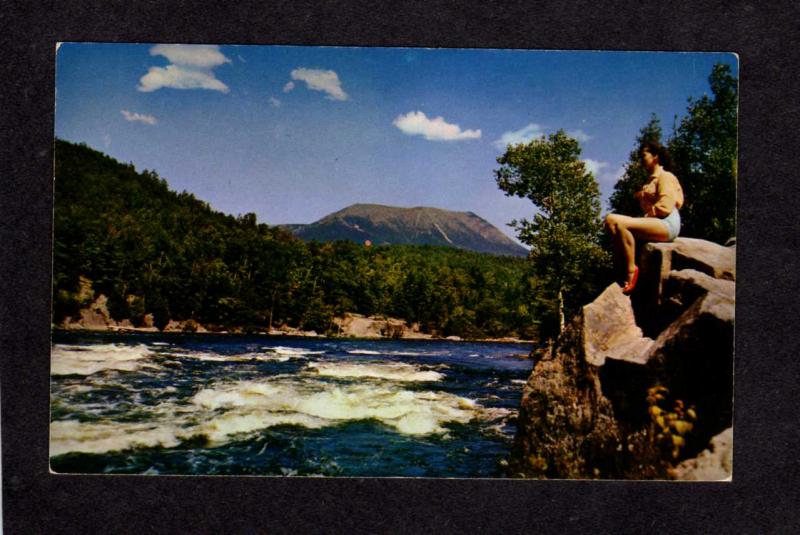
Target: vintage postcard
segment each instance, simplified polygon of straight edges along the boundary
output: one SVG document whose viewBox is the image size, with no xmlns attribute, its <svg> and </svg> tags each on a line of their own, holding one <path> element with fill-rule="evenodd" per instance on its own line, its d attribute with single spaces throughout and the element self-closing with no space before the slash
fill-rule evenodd
<svg viewBox="0 0 800 535">
<path fill-rule="evenodd" d="M 50 470 L 55 473 L 373 477 L 728 480 L 732 477 L 733 337 L 735 298 L 738 59 L 734 54 L 228 45 L 60 43 L 56 55 L 55 170 L 51 381 Z"/>
</svg>

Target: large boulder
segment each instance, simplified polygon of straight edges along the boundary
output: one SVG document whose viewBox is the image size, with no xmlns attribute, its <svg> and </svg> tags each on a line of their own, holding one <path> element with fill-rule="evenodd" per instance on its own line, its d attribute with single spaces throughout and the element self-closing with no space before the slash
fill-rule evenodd
<svg viewBox="0 0 800 535">
<path fill-rule="evenodd" d="M 604 365 L 607 359 L 630 361 L 640 364 L 646 363 L 646 358 L 654 341 L 644 336 L 641 329 L 636 323 L 632 306 L 629 298 L 623 294 L 620 286 L 614 283 L 609 286 L 595 301 L 583 307 L 582 313 L 576 321 L 580 322 L 580 331 L 582 335 L 582 350 L 584 360 L 590 364 L 599 367 Z"/>
<path fill-rule="evenodd" d="M 667 387 L 674 397 L 691 403 L 696 406 L 699 417 L 692 436 L 695 449 L 702 448 L 711 438 L 732 424 L 734 304 L 733 297 L 710 292 L 700 297 L 663 332 L 657 338 L 647 359 L 647 369 L 653 381 Z"/>
<path fill-rule="evenodd" d="M 602 394 L 596 367 L 580 357 L 580 329 L 573 325 L 568 328 L 559 353 L 552 359 L 546 350 L 540 354 L 537 363 L 524 388 L 518 419 L 518 429 L 509 466 L 510 475 L 514 477 L 589 478 L 614 472 L 615 454 L 619 438 L 611 404 Z"/>
<path fill-rule="evenodd" d="M 726 247 L 703 240 L 679 237 L 674 242 L 658 243 L 646 243 L 642 248 L 640 256 L 640 281 L 632 298 L 632 302 L 638 321 L 646 334 L 654 336 L 666 327 L 671 319 L 662 315 L 662 306 L 665 295 L 664 286 L 673 271 L 690 270 L 706 274 L 712 279 L 735 281 L 736 276 L 735 259 L 735 246 Z"/>
<path fill-rule="evenodd" d="M 711 242 L 699 239 L 678 237 L 672 242 L 651 242 L 643 245 L 643 255 L 659 261 L 661 265 L 659 271 L 662 276 L 673 270 L 692 269 L 705 273 L 714 278 L 735 281 L 736 275 L 735 245 L 727 247 Z"/>
<path fill-rule="evenodd" d="M 701 240 L 681 238 L 672 243 L 648 244 L 642 248 L 640 282 L 631 299 L 614 283 L 608 287 L 574 319 L 551 351 L 540 351 L 522 397 L 517 434 L 509 466 L 512 474 L 533 477 L 669 477 L 672 464 L 699 454 L 713 438 L 732 426 L 733 331 L 735 312 L 735 247 L 724 247 Z M 665 408 L 670 418 L 690 418 L 683 412 L 691 407 L 692 425 L 684 425 L 669 458 L 665 459 L 659 445 L 666 433 L 671 440 L 672 427 L 660 420 L 664 433 L 657 429 L 652 392 L 655 387 L 664 388 L 675 408 Z"/>
<path fill-rule="evenodd" d="M 403 320 L 392 318 L 383 318 L 351 313 L 345 313 L 343 317 L 334 318 L 333 322 L 337 325 L 340 335 L 349 337 L 366 338 L 403 338 L 410 330 Z"/>
<path fill-rule="evenodd" d="M 359 314 L 347 313 L 341 318 L 334 318 L 334 322 L 338 327 L 341 335 L 350 337 L 365 338 L 380 338 L 383 325 L 371 318 Z"/>
</svg>

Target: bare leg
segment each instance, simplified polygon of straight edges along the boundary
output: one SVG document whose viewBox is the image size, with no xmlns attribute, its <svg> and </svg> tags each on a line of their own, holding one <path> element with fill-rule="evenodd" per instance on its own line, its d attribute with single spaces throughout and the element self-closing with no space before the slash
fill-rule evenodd
<svg viewBox="0 0 800 535">
<path fill-rule="evenodd" d="M 613 257 L 615 269 L 620 273 L 624 272 L 627 273 L 628 266 L 627 255 L 623 241 L 621 220 L 624 216 L 616 214 L 608 214 L 605 221 L 606 230 L 610 233 L 613 249 Z M 619 279 L 624 281 L 625 279 Z"/>
<path fill-rule="evenodd" d="M 635 269 L 635 239 L 633 233 L 628 228 L 620 227 L 619 230 L 619 240 L 623 254 L 624 264 L 627 270 L 627 281 L 630 282 L 633 273 Z"/>
<path fill-rule="evenodd" d="M 612 235 L 615 247 L 627 271 L 626 282 L 631 282 L 635 268 L 635 239 L 649 241 L 669 241 L 669 235 L 665 225 L 659 219 L 643 217 L 637 218 L 615 214 L 609 214 L 606 219 L 606 225 Z"/>
</svg>

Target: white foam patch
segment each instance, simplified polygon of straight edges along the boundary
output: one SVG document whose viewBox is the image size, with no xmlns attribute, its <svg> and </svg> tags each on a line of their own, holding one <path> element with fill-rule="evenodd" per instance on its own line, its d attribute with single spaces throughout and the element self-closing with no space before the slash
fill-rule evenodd
<svg viewBox="0 0 800 535">
<path fill-rule="evenodd" d="M 326 352 L 323 350 L 311 350 L 303 348 L 288 347 L 280 346 L 273 347 L 263 347 L 263 349 L 276 353 L 280 355 L 285 355 L 299 357 L 307 355 L 314 355 L 323 354 Z"/>
<path fill-rule="evenodd" d="M 177 355 L 181 357 L 194 359 L 207 362 L 239 362 L 260 361 L 283 362 L 290 360 L 291 356 L 272 353 L 263 353 L 253 352 L 241 354 L 229 355 L 222 355 L 217 353 L 199 352 L 188 352 Z"/>
<path fill-rule="evenodd" d="M 50 455 L 54 456 L 70 452 L 91 453 L 103 453 L 111 451 L 119 451 L 136 447 L 150 447 L 159 446 L 168 448 L 177 446 L 181 441 L 175 433 L 179 430 L 175 427 L 141 423 L 133 424 L 129 423 L 93 422 L 81 422 L 68 420 L 52 422 L 50 426 Z"/>
<path fill-rule="evenodd" d="M 226 356 L 216 353 L 212 353 L 200 352 L 193 351 L 191 352 L 178 352 L 173 355 L 183 358 L 189 358 L 197 360 L 204 361 L 218 362 L 229 360 Z"/>
<path fill-rule="evenodd" d="M 360 355 L 380 355 L 383 353 L 377 352 L 379 351 L 367 350 L 349 350 L 345 351 L 349 354 Z"/>
<path fill-rule="evenodd" d="M 52 352 L 52 375 L 81 375 L 85 377 L 61 380 L 66 382 L 53 391 L 54 401 L 67 413 L 91 414 L 102 419 L 98 421 L 59 420 L 51 423 L 51 457 L 70 452 L 101 453 L 144 447 L 171 448 L 192 437 L 204 435 L 214 446 L 241 439 L 277 425 L 294 425 L 310 428 L 333 426 L 347 421 L 374 420 L 400 433 L 411 435 L 445 434 L 449 423 L 466 423 L 481 416 L 482 407 L 472 400 L 444 392 L 407 390 L 404 385 L 410 382 L 435 382 L 444 378 L 443 374 L 413 364 L 384 362 L 324 362 L 311 364 L 304 373 L 273 376 L 261 380 L 233 381 L 230 377 L 223 382 L 206 385 L 190 398 L 165 399 L 157 405 L 138 404 L 135 396 L 126 399 L 136 406 L 138 422 L 117 422 L 107 415 L 114 405 L 78 402 L 71 398 L 98 388 L 119 388 L 134 392 L 131 388 L 118 384 L 119 376 L 89 375 L 104 370 L 136 370 L 147 367 L 156 367 L 151 358 L 168 356 L 215 360 L 300 358 L 310 352 L 299 348 L 272 348 L 268 351 L 226 356 L 210 353 L 182 351 L 155 353 L 143 345 L 131 346 L 109 344 L 90 346 L 55 345 Z M 164 392 L 177 392 L 175 386 L 168 386 Z M 345 380 L 331 382 L 327 377 L 337 377 Z"/>
<path fill-rule="evenodd" d="M 131 371 L 136 371 L 142 368 L 159 368 L 154 364 L 146 362 L 154 354 L 143 344 L 135 346 L 108 344 L 103 345 L 77 346 L 55 345 L 51 352 L 51 375 L 82 375 L 87 376 L 104 370 Z"/>
<path fill-rule="evenodd" d="M 309 363 L 308 368 L 316 371 L 319 375 L 331 377 L 348 378 L 373 378 L 400 381 L 414 381 L 425 382 L 442 380 L 445 376 L 439 372 L 428 370 L 424 371 L 414 365 L 403 363 L 346 363 L 330 362 L 328 363 Z"/>
<path fill-rule="evenodd" d="M 256 382 L 249 381 L 236 383 L 230 387 L 204 389 L 197 393 L 190 401 L 194 404 L 212 410 L 228 407 L 238 407 L 250 405 L 257 406 L 264 405 L 265 401 L 271 398 L 284 396 L 289 392 L 278 382 Z"/>
<path fill-rule="evenodd" d="M 78 384 L 60 385 L 59 388 L 70 395 L 77 395 L 91 392 L 95 390 L 96 386 L 94 383 L 82 383 Z"/>
<path fill-rule="evenodd" d="M 226 411 L 221 415 L 213 417 L 203 428 L 208 437 L 217 440 L 231 432 L 242 433 L 286 423 L 315 428 L 347 421 L 375 419 L 405 434 L 418 435 L 445 432 L 443 425 L 449 422 L 468 423 L 482 407 L 471 400 L 443 392 L 415 392 L 396 387 L 371 384 L 357 384 L 339 385 L 310 380 L 300 381 L 291 377 L 280 381 L 245 381 L 221 385 L 200 391 L 192 399 L 193 403 L 205 409 Z"/>
<path fill-rule="evenodd" d="M 439 356 L 449 354 L 446 352 L 425 352 L 403 351 L 391 351 L 386 354 L 397 356 Z"/>
<path fill-rule="evenodd" d="M 244 381 L 223 383 L 201 390 L 190 399 L 188 404 L 165 401 L 156 406 L 140 406 L 148 421 L 135 423 L 104 420 L 96 422 L 78 422 L 71 419 L 51 422 L 50 456 L 55 456 L 70 452 L 101 453 L 144 447 L 177 447 L 183 440 L 204 435 L 213 447 L 244 438 L 276 425 L 294 425 L 310 428 L 318 428 L 335 425 L 348 421 L 376 420 L 400 433 L 410 435 L 445 434 L 447 423 L 466 423 L 475 418 L 481 418 L 482 407 L 473 400 L 442 392 L 404 390 L 399 384 L 356 383 L 341 385 L 306 377 L 302 379 L 286 375 L 259 381 Z"/>
<path fill-rule="evenodd" d="M 230 411 L 220 416 L 214 417 L 203 423 L 195 429 L 196 433 L 206 436 L 212 446 L 222 445 L 230 441 L 233 437 L 247 435 L 271 427 L 281 425 L 295 425 L 313 429 L 323 427 L 329 422 L 312 416 L 296 413 L 283 413 L 260 409 L 253 409 L 246 411 Z"/>
</svg>

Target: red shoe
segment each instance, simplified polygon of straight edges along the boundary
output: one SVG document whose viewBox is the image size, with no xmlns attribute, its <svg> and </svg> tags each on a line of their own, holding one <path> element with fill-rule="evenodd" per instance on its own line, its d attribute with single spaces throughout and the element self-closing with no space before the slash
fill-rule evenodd
<svg viewBox="0 0 800 535">
<path fill-rule="evenodd" d="M 627 295 L 631 293 L 634 289 L 636 285 L 638 279 L 639 269 L 637 265 L 634 268 L 633 276 L 630 282 L 623 287 L 622 292 Z"/>
</svg>

